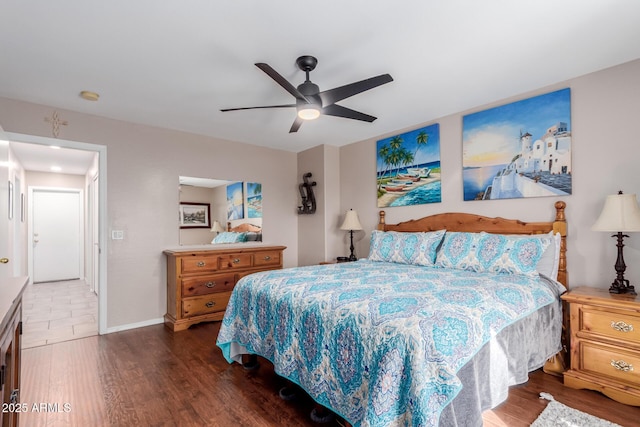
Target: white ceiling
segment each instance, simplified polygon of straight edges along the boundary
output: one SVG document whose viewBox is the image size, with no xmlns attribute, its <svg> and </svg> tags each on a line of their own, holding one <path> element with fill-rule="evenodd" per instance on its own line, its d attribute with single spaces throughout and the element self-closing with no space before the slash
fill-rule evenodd
<svg viewBox="0 0 640 427">
<path fill-rule="evenodd" d="M 37 144 L 19 143 L 11 142 L 11 147 L 14 153 L 18 158 L 23 168 L 28 171 L 52 172 L 57 173 L 77 175 L 84 175 L 88 172 L 92 165 L 96 152 L 66 148 L 55 147 Z M 55 170 L 52 167 L 60 168 Z"/>
<path fill-rule="evenodd" d="M 297 152 L 323 143 L 340 146 L 385 134 L 622 63 L 640 58 L 640 1 L 634 0 L 403 0 L 330 0 L 307 2 L 296 0 L 191 1 L 123 0 L 0 0 L 0 96 L 106 117 Z M 284 109 L 219 112 L 224 108 L 292 103 L 293 97 L 255 66 L 255 62 L 266 62 L 297 87 L 305 78 L 295 65 L 296 58 L 309 53 L 320 60 L 310 79 L 324 90 L 388 72 L 395 81 L 339 102 L 344 106 L 379 117 L 371 123 L 326 116 L 304 124 L 296 134 L 287 133 L 294 119 L 294 110 Z M 78 94 L 85 89 L 101 94 L 98 102 L 83 101 Z"/>
</svg>

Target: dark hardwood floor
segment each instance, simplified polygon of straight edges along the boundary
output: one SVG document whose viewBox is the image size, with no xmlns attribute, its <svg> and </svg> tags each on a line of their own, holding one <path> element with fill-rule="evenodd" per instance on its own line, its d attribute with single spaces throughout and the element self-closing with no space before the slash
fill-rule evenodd
<svg viewBox="0 0 640 427">
<path fill-rule="evenodd" d="M 215 344 L 220 322 L 194 325 L 186 331 L 173 333 L 161 325 L 71 341 L 23 350 L 21 402 L 27 404 L 28 412 L 21 414 L 20 426 L 242 426 L 252 427 L 275 426 L 320 426 L 309 419 L 313 402 L 305 396 L 290 402 L 281 400 L 277 392 L 285 382 L 274 373 L 270 363 L 262 359 L 259 370 L 249 372 L 237 364 L 229 365 Z M 592 391 L 566 389 L 559 378 L 535 371 L 526 385 L 512 387 L 507 401 L 494 410 L 484 412 L 485 426 L 528 426 L 546 406 L 546 402 L 538 398 L 540 392 L 550 393 L 560 402 L 624 426 L 639 425 L 640 408 L 623 405 Z M 337 420 L 323 425 L 331 427 L 340 425 Z M 42 409 L 35 412 L 34 405 Z"/>
</svg>

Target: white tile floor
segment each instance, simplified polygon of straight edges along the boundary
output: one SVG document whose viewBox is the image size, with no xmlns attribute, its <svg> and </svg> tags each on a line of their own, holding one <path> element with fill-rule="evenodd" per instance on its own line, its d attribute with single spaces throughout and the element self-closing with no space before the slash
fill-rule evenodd
<svg viewBox="0 0 640 427">
<path fill-rule="evenodd" d="M 28 348 L 97 335 L 98 304 L 97 295 L 89 290 L 89 286 L 82 280 L 65 281 L 30 284 L 26 287 L 23 297 L 23 311 L 22 315 L 23 325 L 22 348 Z"/>
</svg>

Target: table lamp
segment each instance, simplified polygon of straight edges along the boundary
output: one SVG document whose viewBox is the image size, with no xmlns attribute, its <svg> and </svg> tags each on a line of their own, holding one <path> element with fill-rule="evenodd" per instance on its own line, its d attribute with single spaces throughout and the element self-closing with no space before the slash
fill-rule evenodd
<svg viewBox="0 0 640 427">
<path fill-rule="evenodd" d="M 626 293 L 636 295 L 634 286 L 629 285 L 629 281 L 624 278 L 624 273 L 626 269 L 623 256 L 623 237 L 629 237 L 626 232 L 640 232 L 640 210 L 635 194 L 623 194 L 621 190 L 617 195 L 608 195 L 599 218 L 591 228 L 595 231 L 603 231 L 616 233 L 611 236 L 617 238 L 617 246 L 618 250 L 615 268 L 617 275 L 608 292 L 615 294 L 621 294 Z"/>
<path fill-rule="evenodd" d="M 361 230 L 363 229 L 358 217 L 357 212 L 351 209 L 346 212 L 345 218 L 340 228 L 342 230 L 348 230 L 350 234 L 350 252 L 349 261 L 356 261 L 357 259 L 354 253 L 353 234 L 354 231 Z"/>
<path fill-rule="evenodd" d="M 220 221 L 215 220 L 214 221 L 210 230 L 212 232 L 216 232 L 216 236 L 217 235 L 221 232 L 224 232 L 225 230 L 219 222 Z"/>
</svg>

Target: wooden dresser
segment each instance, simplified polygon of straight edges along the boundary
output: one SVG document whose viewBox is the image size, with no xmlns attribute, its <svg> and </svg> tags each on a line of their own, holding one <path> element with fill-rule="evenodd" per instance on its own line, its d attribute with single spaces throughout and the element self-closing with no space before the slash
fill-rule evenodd
<svg viewBox="0 0 640 427">
<path fill-rule="evenodd" d="M 24 412 L 25 404 L 21 404 L 19 399 L 21 356 L 22 312 L 22 294 L 28 281 L 28 277 L 13 277 L 2 280 L 0 291 L 0 394 L 2 398 L 2 412 L 0 412 L 0 427 L 18 426 L 19 412 Z"/>
<path fill-rule="evenodd" d="M 233 288 L 239 279 L 251 273 L 282 268 L 284 246 L 270 246 L 259 244 L 240 244 L 236 245 L 223 245 L 223 248 L 190 249 L 164 250 L 167 260 L 167 313 L 164 317 L 166 325 L 174 331 L 184 330 L 196 323 L 222 319 Z"/>
<path fill-rule="evenodd" d="M 640 299 L 630 295 L 612 295 L 605 289 L 581 287 L 573 289 L 561 297 L 570 304 L 571 369 L 564 373 L 564 384 L 572 388 L 585 388 L 599 391 L 615 400 L 629 405 L 640 406 Z"/>
</svg>

